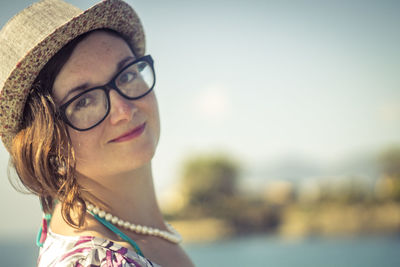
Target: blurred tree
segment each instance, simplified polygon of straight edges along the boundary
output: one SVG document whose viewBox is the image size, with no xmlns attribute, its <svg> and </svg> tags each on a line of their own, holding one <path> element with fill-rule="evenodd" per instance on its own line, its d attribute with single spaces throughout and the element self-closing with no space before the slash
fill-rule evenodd
<svg viewBox="0 0 400 267">
<path fill-rule="evenodd" d="M 239 193 L 238 187 L 239 177 L 241 169 L 240 164 L 229 156 L 222 154 L 196 155 L 185 161 L 182 169 L 181 186 L 185 201 L 185 205 L 179 212 L 175 214 L 175 218 L 193 219 L 209 217 L 221 219 L 229 224 L 236 234 L 241 234 L 262 231 L 270 231 L 275 228 L 279 224 L 280 216 L 280 210 L 270 206 L 261 200 L 259 195 L 253 199 Z"/>
<path fill-rule="evenodd" d="M 209 211 L 207 215 L 215 215 L 218 209 L 223 207 L 229 199 L 232 199 L 236 194 L 237 184 L 239 173 L 239 164 L 228 156 L 218 154 L 220 155 L 202 155 L 193 157 L 187 160 L 183 165 L 182 180 L 182 189 L 186 199 L 187 207 L 193 211 L 193 209 L 201 209 L 203 214 L 207 210 Z"/>
<path fill-rule="evenodd" d="M 382 152 L 379 158 L 382 167 L 382 171 L 387 175 L 394 176 L 398 177 L 400 180 L 400 147 L 392 147 Z"/>
<path fill-rule="evenodd" d="M 381 153 L 379 160 L 382 170 L 382 174 L 381 178 L 377 181 L 377 188 L 378 193 L 382 198 L 386 199 L 390 199 L 400 201 L 400 147 L 393 147 L 388 149 Z"/>
<path fill-rule="evenodd" d="M 330 180 L 326 181 L 320 185 L 321 196 L 319 197 L 319 201 L 324 202 L 338 202 L 344 204 L 360 203 L 363 202 L 368 201 L 371 190 L 368 185 L 362 177 L 354 176 L 349 175 L 339 180 Z"/>
</svg>

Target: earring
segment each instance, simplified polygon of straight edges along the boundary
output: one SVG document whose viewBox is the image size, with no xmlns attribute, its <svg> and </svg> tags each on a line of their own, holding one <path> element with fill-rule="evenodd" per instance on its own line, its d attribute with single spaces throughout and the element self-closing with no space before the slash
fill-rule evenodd
<svg viewBox="0 0 400 267">
<path fill-rule="evenodd" d="M 66 174 L 67 168 L 66 170 L 66 165 L 65 161 L 61 159 L 58 157 L 54 156 L 50 156 L 49 159 L 50 163 L 54 170 L 56 170 L 57 174 L 61 175 L 59 176 L 64 176 Z"/>
<path fill-rule="evenodd" d="M 62 161 L 60 165 L 59 165 L 57 169 L 57 173 L 62 176 L 64 176 L 66 173 L 66 166 L 65 161 Z"/>
</svg>

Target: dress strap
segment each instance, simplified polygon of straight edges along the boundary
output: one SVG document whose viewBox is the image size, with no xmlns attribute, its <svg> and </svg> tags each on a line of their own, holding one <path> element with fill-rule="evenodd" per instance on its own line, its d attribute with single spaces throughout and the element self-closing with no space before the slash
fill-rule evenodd
<svg viewBox="0 0 400 267">
<path fill-rule="evenodd" d="M 43 245 L 47 237 L 48 229 L 48 227 L 50 223 L 52 215 L 50 214 L 44 213 L 41 226 L 40 227 L 37 236 L 36 241 L 36 245 L 39 247 L 43 247 Z"/>
<path fill-rule="evenodd" d="M 115 226 L 104 219 L 99 217 L 99 216 L 89 211 L 90 214 L 97 220 L 110 230 L 119 236 L 133 247 L 137 254 L 144 257 L 144 256 L 139 247 L 134 241 L 117 228 Z M 52 216 L 52 214 L 46 213 L 44 213 L 41 226 L 40 227 L 37 236 L 36 241 L 36 245 L 39 247 L 43 247 L 43 245 L 47 237 L 48 229 Z"/>
<path fill-rule="evenodd" d="M 135 250 L 137 254 L 144 257 L 144 256 L 139 247 L 134 241 L 116 227 L 112 224 L 103 218 L 101 218 L 97 215 L 93 213 L 90 211 L 88 211 L 92 216 L 110 230 L 119 236 L 124 240 L 130 244 Z"/>
</svg>

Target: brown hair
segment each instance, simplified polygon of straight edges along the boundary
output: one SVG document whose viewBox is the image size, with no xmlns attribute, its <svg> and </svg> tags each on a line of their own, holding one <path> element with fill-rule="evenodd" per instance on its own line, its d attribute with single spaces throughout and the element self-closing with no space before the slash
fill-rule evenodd
<svg viewBox="0 0 400 267">
<path fill-rule="evenodd" d="M 81 189 L 76 179 L 75 160 L 74 150 L 71 143 L 66 124 L 58 116 L 56 104 L 52 95 L 52 89 L 55 79 L 62 68 L 68 60 L 77 44 L 85 38 L 91 31 L 79 36 L 68 43 L 54 56 L 48 62 L 39 74 L 34 83 L 25 105 L 21 129 L 13 139 L 11 151 L 11 163 L 15 169 L 23 185 L 30 191 L 39 196 L 43 211 L 47 213 L 52 213 L 54 206 L 54 201 L 60 200 L 62 204 L 62 215 L 65 221 L 72 226 L 79 227 L 83 225 L 85 215 L 86 205 L 80 195 Z M 100 29 L 126 39 L 120 34 L 108 29 Z M 71 215 L 73 211 L 78 213 L 78 221 L 74 220 Z"/>
</svg>

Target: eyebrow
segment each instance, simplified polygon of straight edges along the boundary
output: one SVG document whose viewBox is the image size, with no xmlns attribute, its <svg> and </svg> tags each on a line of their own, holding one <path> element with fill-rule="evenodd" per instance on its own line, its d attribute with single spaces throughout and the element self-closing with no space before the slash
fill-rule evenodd
<svg viewBox="0 0 400 267">
<path fill-rule="evenodd" d="M 82 91 L 89 88 L 89 83 L 85 83 L 78 86 L 74 87 L 70 90 L 68 92 L 62 99 L 60 102 L 60 103 L 64 103 L 67 98 L 73 93 L 78 91 Z M 118 73 L 126 64 L 126 63 L 135 58 L 134 56 L 127 56 L 127 57 L 123 59 L 117 63 L 117 69 L 116 73 Z M 115 77 L 114 75 L 113 78 Z"/>
</svg>

